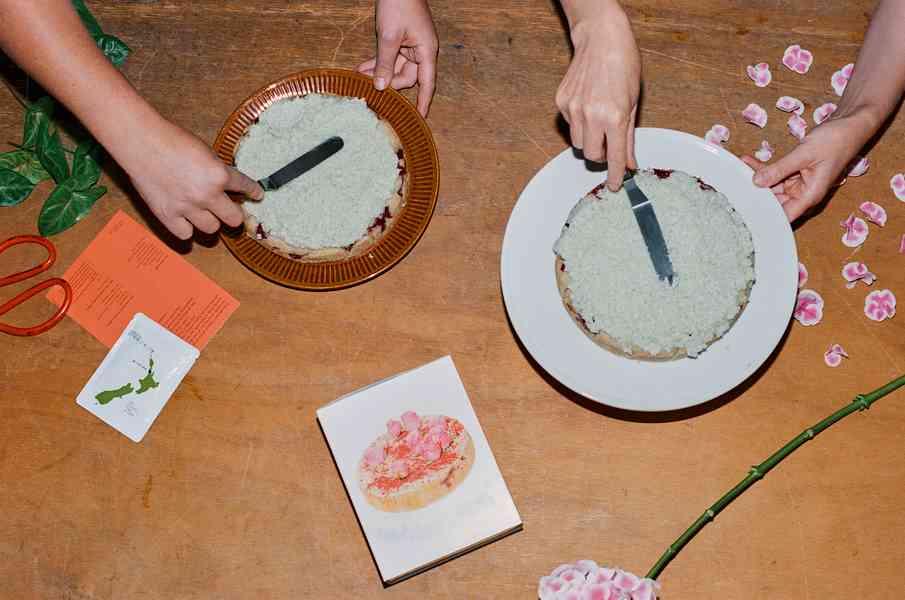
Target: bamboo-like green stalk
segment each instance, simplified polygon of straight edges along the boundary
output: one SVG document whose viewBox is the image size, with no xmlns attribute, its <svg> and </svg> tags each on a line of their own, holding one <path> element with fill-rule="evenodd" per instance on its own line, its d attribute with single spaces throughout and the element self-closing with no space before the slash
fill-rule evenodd
<svg viewBox="0 0 905 600">
<path fill-rule="evenodd" d="M 671 544 L 646 575 L 647 578 L 656 579 L 662 571 L 690 540 L 733 501 L 795 450 L 835 423 L 854 412 L 866 410 L 878 399 L 905 385 L 905 374 L 887 384 L 867 394 L 856 396 L 853 401 L 811 427 L 803 431 L 760 464 L 751 468 L 747 476 L 713 504 L 684 531 L 675 542 Z"/>
</svg>

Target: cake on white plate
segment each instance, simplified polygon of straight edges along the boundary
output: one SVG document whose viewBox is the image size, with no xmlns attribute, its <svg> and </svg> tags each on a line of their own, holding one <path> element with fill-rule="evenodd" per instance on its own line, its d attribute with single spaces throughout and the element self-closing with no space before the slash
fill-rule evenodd
<svg viewBox="0 0 905 600">
<path fill-rule="evenodd" d="M 655 169 L 636 173 L 635 182 L 652 203 L 665 238 L 676 277 L 672 286 L 658 278 L 624 188 L 613 194 L 602 183 L 579 201 L 571 211 L 554 248 L 556 277 L 563 304 L 580 328 L 598 345 L 620 355 L 641 360 L 668 360 L 696 356 L 726 334 L 744 310 L 755 280 L 753 240 L 747 226 L 722 193 L 697 178 L 677 170 Z"/>
<path fill-rule="evenodd" d="M 339 260 L 366 252 L 387 232 L 404 205 L 405 164 L 401 143 L 391 126 L 369 109 L 363 99 L 321 94 L 309 94 L 302 97 L 281 100 L 268 107 L 241 140 L 235 156 L 236 168 L 256 180 L 268 176 L 331 137 L 338 136 L 345 142 L 341 150 L 309 171 L 276 190 L 266 192 L 262 201 L 244 200 L 245 233 L 284 257 L 299 261 L 318 261 Z"/>
</svg>

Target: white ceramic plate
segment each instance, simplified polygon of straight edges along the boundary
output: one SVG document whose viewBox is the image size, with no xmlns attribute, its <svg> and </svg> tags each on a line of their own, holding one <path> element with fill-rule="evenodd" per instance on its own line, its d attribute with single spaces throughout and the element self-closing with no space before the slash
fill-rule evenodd
<svg viewBox="0 0 905 600">
<path fill-rule="evenodd" d="M 568 149 L 553 159 L 526 185 L 509 218 L 502 249 L 501 270 L 502 291 L 508 314 L 521 341 L 538 363 L 557 380 L 581 395 L 610 406 L 639 411 L 659 411 L 683 408 L 706 402 L 734 388 L 750 376 L 773 352 L 789 323 L 797 293 L 797 254 L 792 230 L 775 196 L 768 190 L 753 186 L 751 169 L 727 151 L 689 134 L 665 129 L 639 128 L 636 132 L 636 155 L 641 168 L 666 168 L 680 170 L 699 177 L 726 195 L 748 226 L 754 241 L 756 281 L 747 306 L 731 330 L 696 359 L 687 358 L 668 362 L 644 362 L 617 356 L 595 345 L 573 322 L 562 303 L 555 279 L 553 246 L 573 205 L 590 190 L 605 179 L 605 171 L 592 171 Z"/>
</svg>

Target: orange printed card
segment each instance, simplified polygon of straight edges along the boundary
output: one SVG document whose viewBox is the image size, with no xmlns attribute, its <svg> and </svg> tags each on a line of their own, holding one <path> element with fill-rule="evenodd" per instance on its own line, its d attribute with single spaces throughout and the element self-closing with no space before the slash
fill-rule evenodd
<svg viewBox="0 0 905 600">
<path fill-rule="evenodd" d="M 74 296 L 68 315 L 106 346 L 110 348 L 136 313 L 144 313 L 199 350 L 203 349 L 238 306 L 239 302 L 170 248 L 152 233 L 122 211 L 118 211 L 98 235 L 67 270 L 63 277 L 72 285 Z M 62 294 L 56 286 L 46 296 L 58 306 L 62 301 Z"/>
</svg>

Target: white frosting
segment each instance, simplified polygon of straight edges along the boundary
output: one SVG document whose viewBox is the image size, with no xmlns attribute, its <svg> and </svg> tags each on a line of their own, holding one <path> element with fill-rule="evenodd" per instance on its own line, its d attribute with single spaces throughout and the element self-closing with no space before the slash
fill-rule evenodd
<svg viewBox="0 0 905 600">
<path fill-rule="evenodd" d="M 672 287 L 658 279 L 624 188 L 615 194 L 606 190 L 584 197 L 572 210 L 554 249 L 565 262 L 573 306 L 593 333 L 605 332 L 627 351 L 634 346 L 653 355 L 684 348 L 689 356 L 696 356 L 712 340 L 725 334 L 739 311 L 740 295 L 754 280 L 753 242 L 749 230 L 722 193 L 701 188 L 697 179 L 677 171 L 664 180 L 649 172 L 638 173 L 634 180 L 654 206 L 677 278 Z"/>
<path fill-rule="evenodd" d="M 362 99 L 310 94 L 302 98 L 282 100 L 267 108 L 241 142 L 236 154 L 237 168 L 256 180 L 268 176 L 332 136 L 343 137 L 344 148 L 311 170 L 275 191 L 267 192 L 261 202 L 245 201 L 242 207 L 261 222 L 267 234 L 297 247 L 313 249 L 348 246 L 362 238 L 397 190 L 397 155 L 385 127 Z"/>
</svg>

